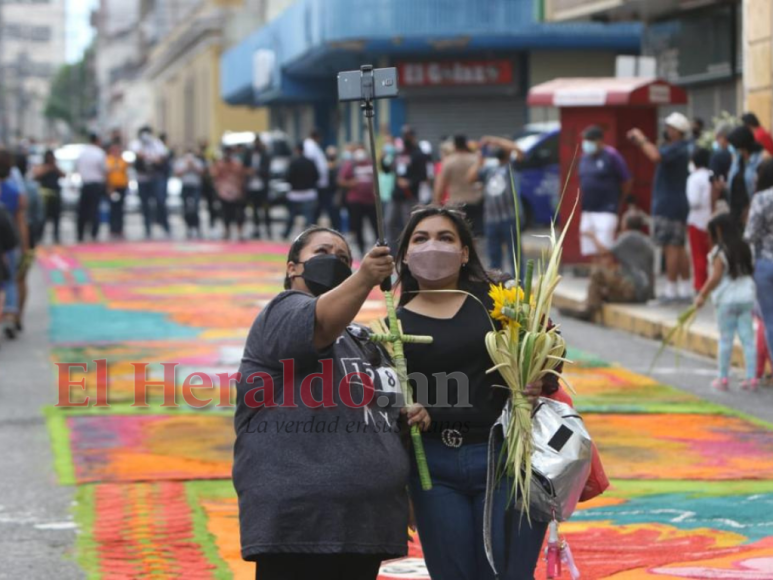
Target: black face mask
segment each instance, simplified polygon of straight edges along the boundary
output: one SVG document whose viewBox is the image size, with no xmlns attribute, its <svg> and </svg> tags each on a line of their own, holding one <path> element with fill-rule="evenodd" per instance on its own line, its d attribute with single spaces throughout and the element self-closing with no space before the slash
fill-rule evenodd
<svg viewBox="0 0 773 580">
<path fill-rule="evenodd" d="M 337 257 L 332 255 L 320 255 L 301 263 L 305 266 L 303 273 L 299 275 L 305 282 L 310 291 L 315 297 L 335 288 L 346 280 L 352 273 L 352 269 Z"/>
</svg>

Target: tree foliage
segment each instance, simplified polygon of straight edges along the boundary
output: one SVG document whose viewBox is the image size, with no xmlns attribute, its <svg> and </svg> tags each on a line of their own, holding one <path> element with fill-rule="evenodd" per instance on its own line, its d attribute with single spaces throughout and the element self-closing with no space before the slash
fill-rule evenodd
<svg viewBox="0 0 773 580">
<path fill-rule="evenodd" d="M 94 65 L 94 49 L 92 47 L 85 51 L 81 60 L 71 64 L 65 64 L 60 68 L 52 81 L 49 94 L 44 113 L 47 119 L 64 121 L 73 133 L 81 136 L 87 134 L 89 121 L 96 116 L 97 104 L 97 86 Z"/>
</svg>

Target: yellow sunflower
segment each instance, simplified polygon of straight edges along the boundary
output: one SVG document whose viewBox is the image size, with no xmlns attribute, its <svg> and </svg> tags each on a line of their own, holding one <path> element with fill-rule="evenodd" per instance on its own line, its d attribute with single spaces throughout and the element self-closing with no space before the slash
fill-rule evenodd
<svg viewBox="0 0 773 580">
<path fill-rule="evenodd" d="M 516 304 L 524 299 L 524 291 L 519 287 L 506 288 L 501 284 L 496 285 L 491 284 L 489 295 L 492 299 L 494 303 L 494 308 L 491 312 L 491 316 L 496 320 L 506 323 L 512 322 L 512 319 L 502 313 L 502 309 L 506 307 L 514 308 Z"/>
</svg>

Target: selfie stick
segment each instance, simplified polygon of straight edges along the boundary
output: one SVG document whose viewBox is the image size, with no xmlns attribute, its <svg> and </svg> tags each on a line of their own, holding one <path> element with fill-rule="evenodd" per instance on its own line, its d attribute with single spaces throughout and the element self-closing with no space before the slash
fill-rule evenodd
<svg viewBox="0 0 773 580">
<path fill-rule="evenodd" d="M 360 69 L 363 75 L 362 80 L 363 100 L 361 105 L 367 126 L 374 180 L 375 203 L 377 219 L 377 225 L 378 245 L 383 246 L 387 246 L 385 231 L 383 205 L 380 193 L 380 184 L 378 178 L 378 166 L 376 154 L 374 122 L 375 111 L 373 103 L 375 94 L 374 87 L 374 77 L 372 71 L 372 65 L 365 65 Z M 391 290 L 391 279 L 387 278 L 382 285 L 382 290 Z"/>
<path fill-rule="evenodd" d="M 392 359 L 400 382 L 406 405 L 409 406 L 413 404 L 412 392 L 408 383 L 407 365 L 403 347 L 403 342 L 429 344 L 433 339 L 429 336 L 420 336 L 404 335 L 396 314 L 392 290 L 391 277 L 386 277 L 380 286 L 385 296 L 389 326 L 389 334 L 375 334 L 370 337 L 373 342 L 392 343 L 393 353 Z M 375 98 L 374 78 L 372 65 L 362 65 L 361 72 L 362 101 L 361 106 L 366 121 L 369 138 L 373 176 L 377 222 L 378 246 L 387 246 L 384 222 L 383 206 L 381 198 L 373 121 L 375 114 L 373 102 Z M 432 489 L 432 484 L 420 431 L 418 425 L 412 425 L 410 432 L 422 489 L 426 491 Z"/>
</svg>

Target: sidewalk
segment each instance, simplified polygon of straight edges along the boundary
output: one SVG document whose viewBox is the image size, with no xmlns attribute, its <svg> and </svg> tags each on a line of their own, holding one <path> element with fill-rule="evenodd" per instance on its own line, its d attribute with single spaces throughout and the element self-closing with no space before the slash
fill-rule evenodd
<svg viewBox="0 0 773 580">
<path fill-rule="evenodd" d="M 675 327 L 678 316 L 690 305 L 685 303 L 663 305 L 654 300 L 646 304 L 605 304 L 596 322 L 605 326 L 655 340 L 661 340 Z M 712 358 L 716 358 L 719 335 L 713 307 L 708 304 L 699 311 L 694 322 L 679 341 L 677 336 L 674 346 Z M 565 267 L 554 297 L 554 306 L 569 313 L 584 310 L 589 278 L 573 275 L 571 267 Z M 526 233 L 523 238 L 524 253 L 530 257 L 538 257 L 542 250 L 548 249 L 548 239 L 539 236 L 548 235 L 548 231 L 533 230 Z M 743 366 L 743 355 L 740 343 L 736 340 L 733 356 L 733 365 Z M 665 280 L 661 278 L 657 282 L 658 287 Z"/>
<path fill-rule="evenodd" d="M 663 305 L 654 300 L 646 304 L 605 304 L 596 320 L 599 324 L 651 339 L 661 340 L 676 326 L 677 318 L 689 305 L 685 303 Z M 681 338 L 675 337 L 675 346 L 701 355 L 716 358 L 719 336 L 713 307 L 708 304 L 699 311 L 695 320 Z M 581 278 L 565 273 L 554 295 L 554 305 L 562 311 L 578 311 L 583 310 L 589 282 L 589 278 Z M 743 366 L 743 355 L 740 343 L 737 338 L 732 359 L 734 365 Z"/>
</svg>

